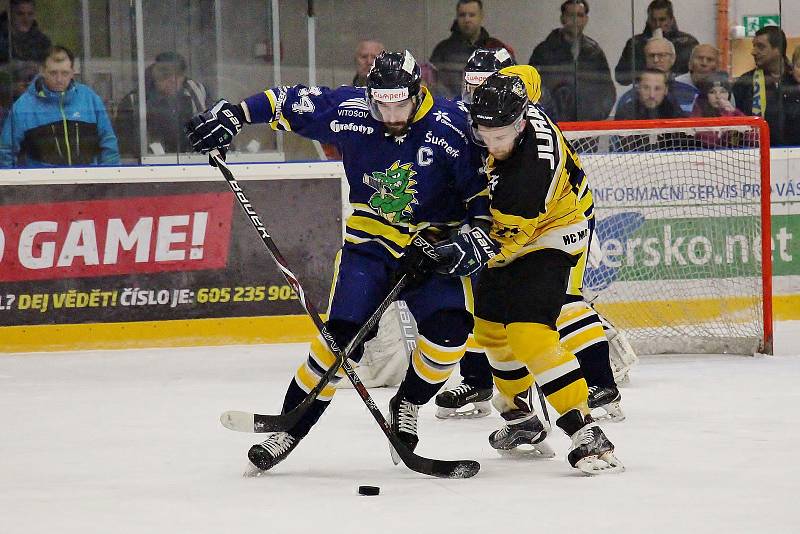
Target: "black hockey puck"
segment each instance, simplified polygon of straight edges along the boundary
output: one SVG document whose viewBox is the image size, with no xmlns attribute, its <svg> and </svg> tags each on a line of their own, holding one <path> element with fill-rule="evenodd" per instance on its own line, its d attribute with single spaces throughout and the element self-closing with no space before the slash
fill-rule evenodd
<svg viewBox="0 0 800 534">
<path fill-rule="evenodd" d="M 358 495 L 373 496 L 379 495 L 380 488 L 376 486 L 369 486 L 363 485 L 358 487 Z"/>
</svg>

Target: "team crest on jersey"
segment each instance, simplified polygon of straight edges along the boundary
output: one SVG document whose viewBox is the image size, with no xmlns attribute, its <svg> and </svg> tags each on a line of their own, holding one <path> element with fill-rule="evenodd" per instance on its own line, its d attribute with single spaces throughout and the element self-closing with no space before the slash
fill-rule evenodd
<svg viewBox="0 0 800 534">
<path fill-rule="evenodd" d="M 410 222 L 412 213 L 411 204 L 418 203 L 415 196 L 417 192 L 413 187 L 417 182 L 411 178 L 418 173 L 412 169 L 412 163 L 401 164 L 398 159 L 386 171 L 376 171 L 369 175 L 365 173 L 363 177 L 363 182 L 376 191 L 369 199 L 369 205 L 392 223 L 405 222 Z"/>
</svg>

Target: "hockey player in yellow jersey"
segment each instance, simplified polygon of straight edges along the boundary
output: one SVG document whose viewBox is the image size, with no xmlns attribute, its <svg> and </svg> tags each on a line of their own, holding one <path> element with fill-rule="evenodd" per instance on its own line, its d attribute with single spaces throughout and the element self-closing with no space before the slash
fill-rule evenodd
<svg viewBox="0 0 800 534">
<path fill-rule="evenodd" d="M 580 161 L 559 130 L 540 107 L 530 102 L 524 82 L 518 76 L 495 73 L 474 91 L 470 115 L 475 141 L 486 146 L 489 154 L 483 167 L 488 180 L 492 223 L 491 228 L 474 227 L 435 247 L 437 252 L 451 261 L 441 268 L 452 275 L 468 276 L 483 267 L 474 288 L 475 338 L 486 350 L 499 394 L 493 401 L 507 424 L 489 436 L 496 449 L 515 442 L 535 443 L 546 435 L 532 408 L 532 387 L 534 376 L 553 408 L 561 415 L 555 423 L 573 439 L 567 458 L 571 465 L 588 474 L 623 471 L 624 467 L 614 454 L 614 446 L 590 416 L 587 383 L 575 356 L 559 339 L 556 322 L 569 292 L 580 294 L 582 269 L 574 269 L 584 259 L 590 236 L 591 200 Z"/>
<path fill-rule="evenodd" d="M 625 418 L 620 406 L 621 398 L 611 363 L 621 362 L 623 357 L 633 353 L 620 351 L 618 346 L 625 338 L 610 327 L 605 328 L 603 320 L 583 296 L 581 290 L 587 259 L 581 256 L 569 275 L 575 282 L 568 287 L 565 301 L 556 323 L 561 343 L 578 358 L 589 388 L 589 405 L 593 416 L 617 422 Z M 466 352 L 459 365 L 463 382 L 442 392 L 436 397 L 437 417 L 448 419 L 486 416 L 492 411 L 488 401 L 492 395 L 492 374 L 501 380 L 510 375 L 520 380 L 525 368 L 524 364 L 519 363 L 519 369 L 492 369 L 485 355 L 485 350 L 477 344 L 471 334 L 468 340 Z M 525 84 L 529 102 L 537 104 L 549 116 L 547 102 L 542 100 L 544 95 L 541 79 L 536 69 L 528 65 L 516 65 L 506 49 L 492 50 L 477 49 L 468 61 L 465 70 L 461 104 L 468 114 L 474 90 L 495 71 L 520 77 Z M 579 201 L 592 226 L 594 208 L 589 187 L 583 187 Z M 592 247 L 592 255 L 597 253 L 597 247 Z M 613 337 L 615 346 L 610 345 Z"/>
</svg>

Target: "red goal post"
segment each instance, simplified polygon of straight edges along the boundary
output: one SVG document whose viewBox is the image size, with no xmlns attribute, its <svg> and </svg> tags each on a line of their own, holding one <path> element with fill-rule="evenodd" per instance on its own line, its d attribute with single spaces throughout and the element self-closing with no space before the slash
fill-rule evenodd
<svg viewBox="0 0 800 534">
<path fill-rule="evenodd" d="M 586 291 L 599 310 L 628 335 L 636 349 L 642 352 L 733 353 L 773 353 L 769 128 L 761 117 L 731 117 L 628 121 L 565 122 L 558 124 L 579 154 L 595 199 L 596 236 L 593 265 L 587 268 Z"/>
</svg>

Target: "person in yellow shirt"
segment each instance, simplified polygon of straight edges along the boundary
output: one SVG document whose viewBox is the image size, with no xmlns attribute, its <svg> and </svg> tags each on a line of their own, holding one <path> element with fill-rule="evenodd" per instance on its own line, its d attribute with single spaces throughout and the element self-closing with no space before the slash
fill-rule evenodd
<svg viewBox="0 0 800 534">
<path fill-rule="evenodd" d="M 468 276 L 480 271 L 474 288 L 475 340 L 485 348 L 499 393 L 493 401 L 507 423 L 488 437 L 492 446 L 501 450 L 508 442 L 535 442 L 546 435 L 532 408 L 532 384 L 535 377 L 547 399 L 560 415 L 555 423 L 573 439 L 567 458 L 570 465 L 588 474 L 623 471 L 624 467 L 614 454 L 614 446 L 589 414 L 587 383 L 575 355 L 560 342 L 556 323 L 569 292 L 580 294 L 583 269 L 574 269 L 585 257 L 590 237 L 591 195 L 578 157 L 555 124 L 539 106 L 531 102 L 525 82 L 517 75 L 497 72 L 474 90 L 470 114 L 473 135 L 478 144 L 485 145 L 488 153 L 483 170 L 487 177 L 492 219 L 491 227 L 474 226 L 437 245 L 435 251 L 448 260 L 439 269 L 454 276 Z"/>
</svg>

